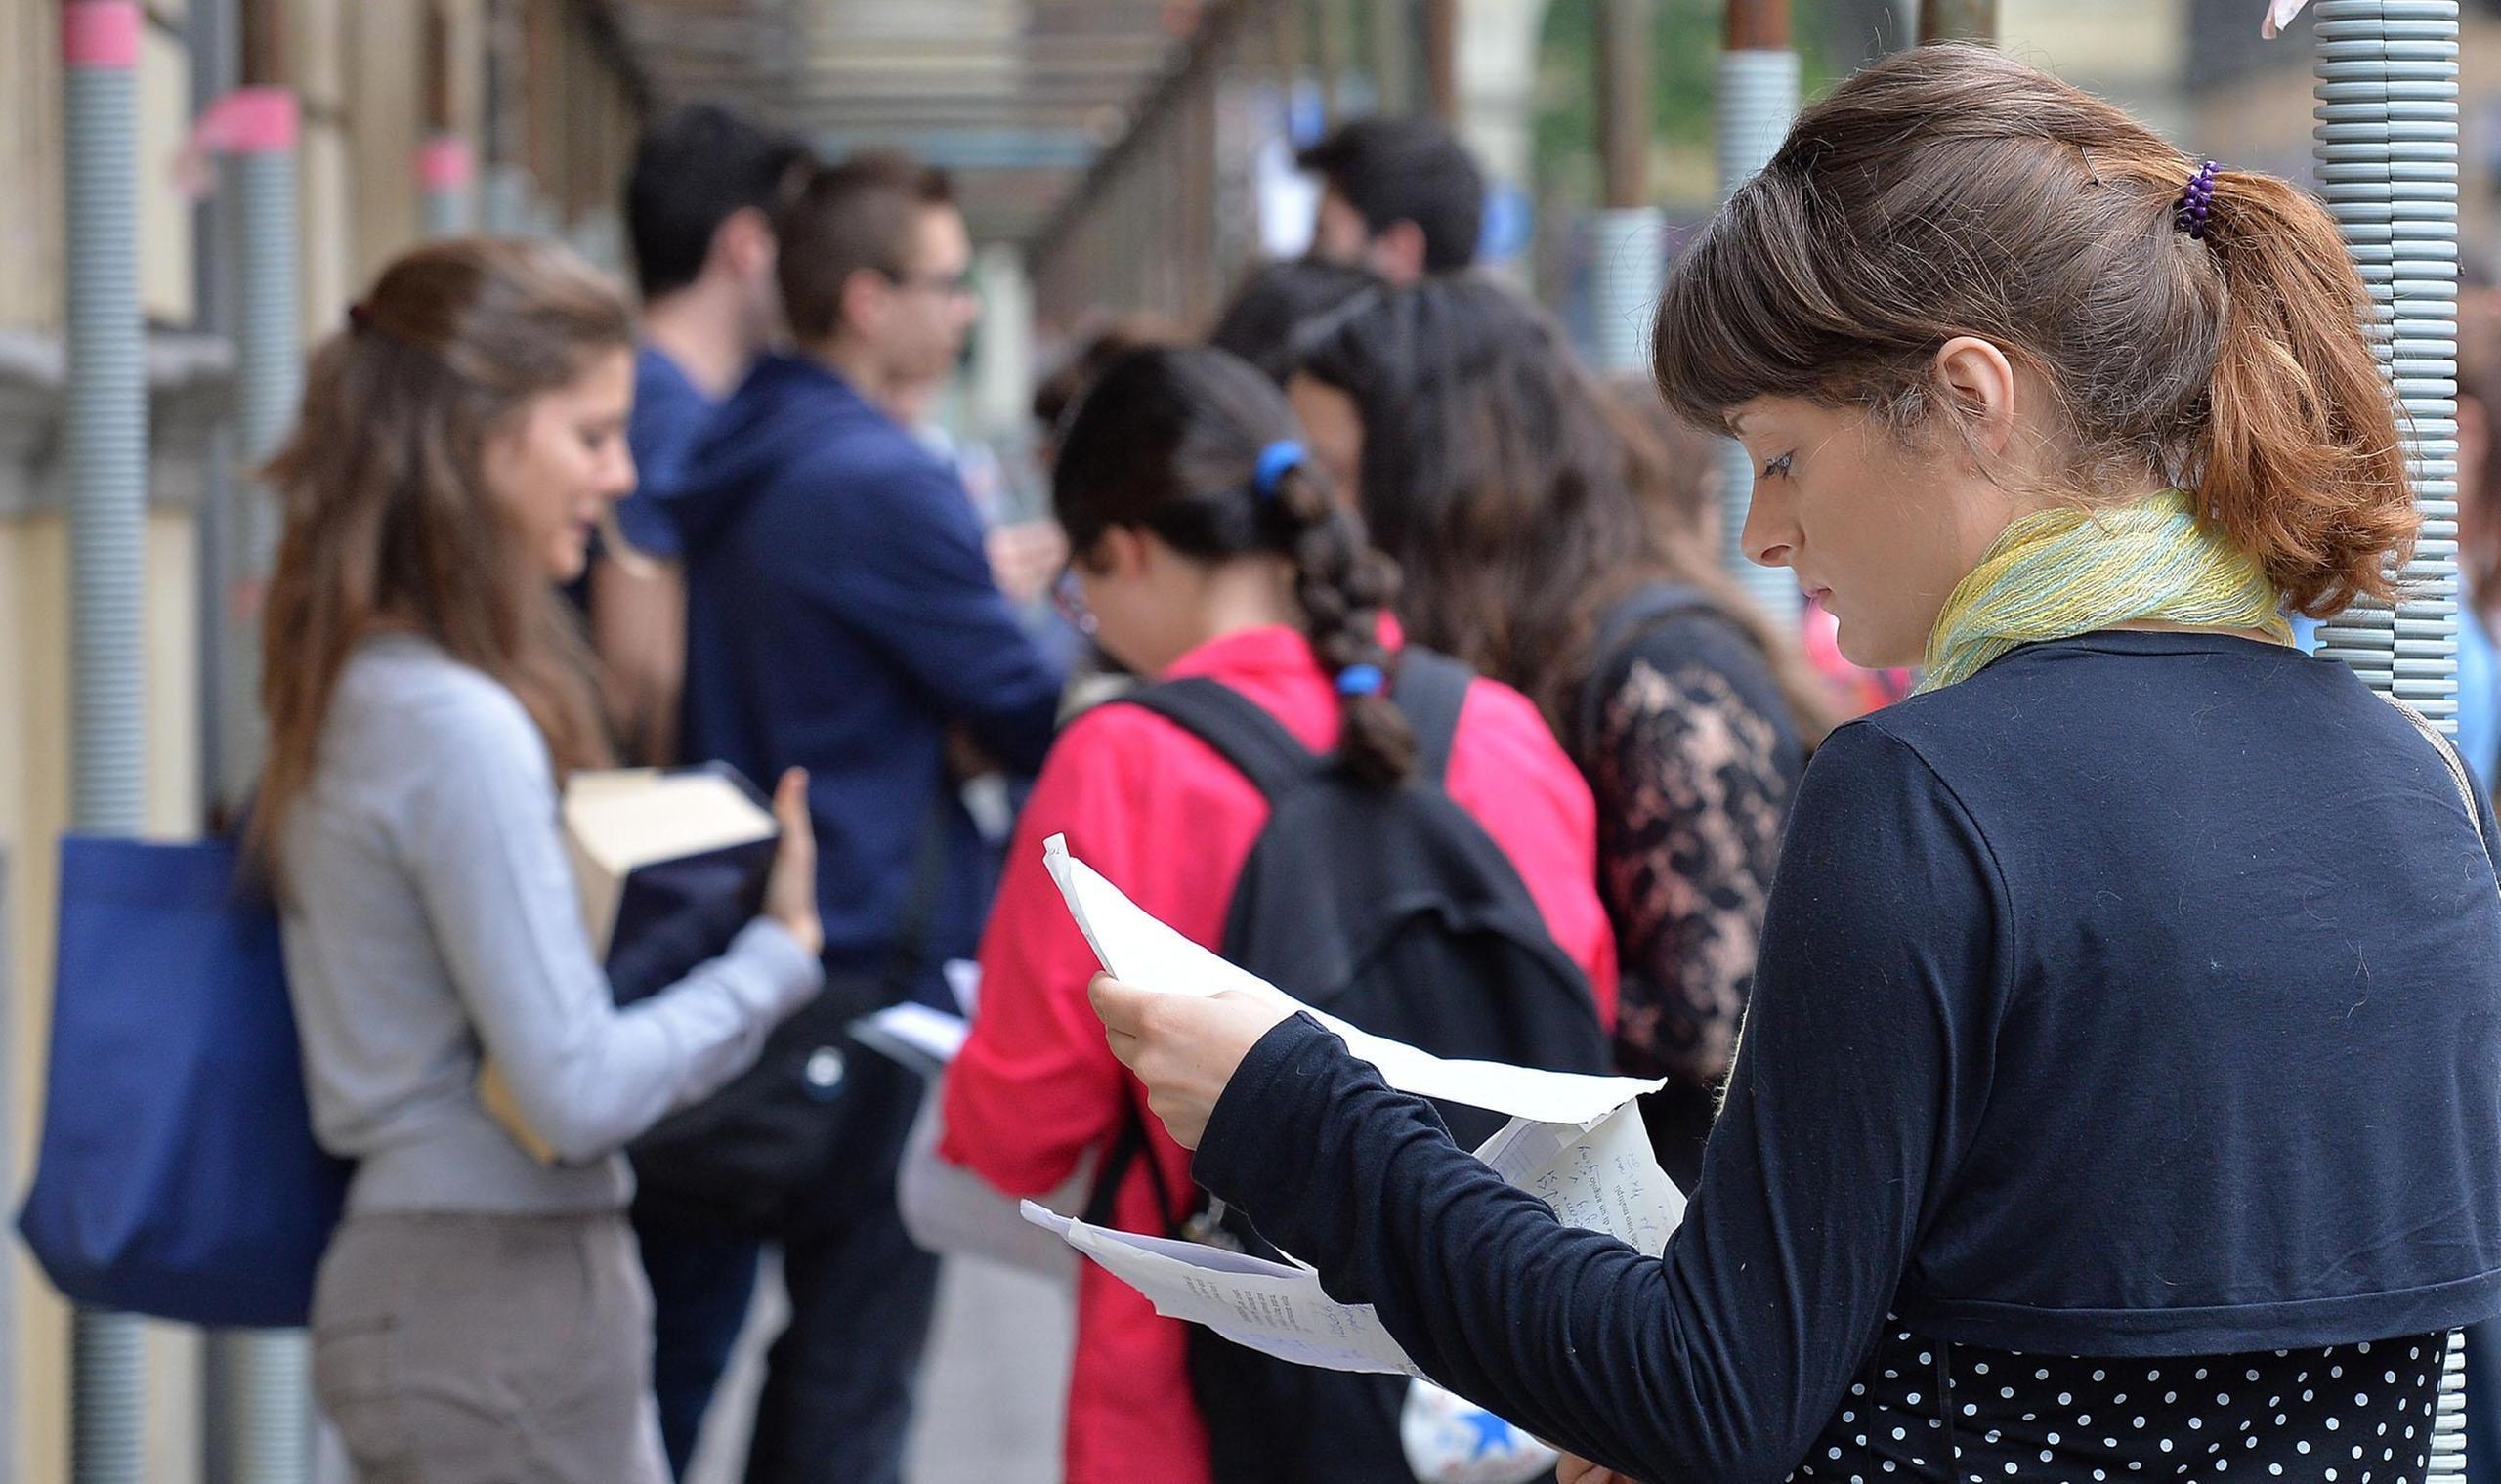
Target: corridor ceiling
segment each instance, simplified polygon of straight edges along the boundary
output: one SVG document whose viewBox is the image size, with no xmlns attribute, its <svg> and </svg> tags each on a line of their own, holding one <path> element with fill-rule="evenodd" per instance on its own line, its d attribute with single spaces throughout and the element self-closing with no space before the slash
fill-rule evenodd
<svg viewBox="0 0 2501 1484">
<path fill-rule="evenodd" d="M 832 156 L 866 145 L 899 145 L 950 170 L 976 238 L 1028 238 L 1080 185 L 1096 156 L 1126 134 L 1137 106 L 1187 59 L 1205 14 L 1224 0 L 607 0 L 619 35 L 660 106 L 704 99 L 730 104 L 807 136 Z"/>
</svg>

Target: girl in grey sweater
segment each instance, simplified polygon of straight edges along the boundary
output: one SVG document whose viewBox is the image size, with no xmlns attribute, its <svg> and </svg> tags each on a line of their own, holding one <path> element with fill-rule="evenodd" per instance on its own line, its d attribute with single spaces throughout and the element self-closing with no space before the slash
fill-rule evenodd
<svg viewBox="0 0 2501 1484">
<path fill-rule="evenodd" d="M 559 247 L 471 240 L 424 248 L 392 265 L 312 364 L 302 422 L 271 468 L 287 519 L 264 626 L 270 754 L 253 827 L 276 886 L 316 1128 L 326 1147 L 358 1163 L 346 1218 L 323 1262 L 312 1319 L 316 1386 L 364 1480 L 482 1481 L 514 1477 L 663 1484 L 649 1384 L 649 1302 L 623 1212 L 632 1185 L 619 1146 L 664 1115 L 716 1089 L 753 1061 L 769 1030 L 822 988 L 812 838 L 797 774 L 776 791 L 783 839 L 763 914 L 724 954 L 661 995 L 617 1010 L 588 941 L 557 818 L 561 778 L 607 759 L 578 640 L 553 590 L 580 571 L 590 530 L 635 481 L 623 432 L 632 389 L 630 312 L 615 289 Z M 478 1100 L 479 1071 L 488 1056 L 555 1163 L 538 1161 Z"/>
</svg>

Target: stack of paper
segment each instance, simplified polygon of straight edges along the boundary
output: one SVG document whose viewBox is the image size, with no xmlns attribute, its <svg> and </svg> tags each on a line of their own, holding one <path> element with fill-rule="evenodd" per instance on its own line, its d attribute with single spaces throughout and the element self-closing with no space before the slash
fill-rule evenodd
<svg viewBox="0 0 2501 1484">
<path fill-rule="evenodd" d="M 1311 1011 L 1398 1090 L 1510 1115 L 1512 1121 L 1475 1152 L 1500 1177 L 1544 1199 L 1564 1223 L 1617 1237 L 1648 1255 L 1660 1254 L 1683 1211 L 1684 1198 L 1657 1164 L 1633 1100 L 1662 1082 L 1556 1073 L 1485 1062 L 1445 1060 Z M 1335 1370 L 1422 1375 L 1368 1307 L 1330 1299 L 1308 1265 L 1268 1261 L 1214 1248 L 1093 1227 L 1027 1202 L 1024 1213 L 1139 1291 L 1165 1315 L 1208 1326 L 1235 1342 L 1289 1361 Z M 1107 971 L 1136 988 L 1200 996 L 1239 989 L 1300 1010 L 1309 1008 L 1156 920 L 1066 850 L 1063 836 L 1046 841 L 1046 864 L 1080 928 Z"/>
</svg>

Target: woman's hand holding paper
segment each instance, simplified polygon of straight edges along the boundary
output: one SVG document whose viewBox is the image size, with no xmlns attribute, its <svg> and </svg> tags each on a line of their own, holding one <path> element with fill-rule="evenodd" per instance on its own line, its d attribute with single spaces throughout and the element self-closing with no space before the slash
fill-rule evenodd
<svg viewBox="0 0 2501 1484">
<path fill-rule="evenodd" d="M 1178 1144 L 1195 1150 L 1227 1084 L 1253 1045 L 1271 1029 L 1293 1013 L 1291 1005 L 1235 990 L 1204 997 L 1144 990 L 1098 973 L 1088 986 L 1092 1006 L 1105 1025 L 1113 1052 L 1146 1085 L 1150 1107 Z"/>
<path fill-rule="evenodd" d="M 1564 1452 L 1556 1470 L 1557 1484 L 1636 1484 L 1630 1477 L 1571 1454 Z"/>
</svg>

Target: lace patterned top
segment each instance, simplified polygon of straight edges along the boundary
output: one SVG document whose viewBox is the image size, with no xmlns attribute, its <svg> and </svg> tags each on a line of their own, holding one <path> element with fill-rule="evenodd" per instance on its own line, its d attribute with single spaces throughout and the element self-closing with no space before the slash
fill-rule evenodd
<svg viewBox="0 0 2501 1484">
<path fill-rule="evenodd" d="M 1597 728 L 1580 759 L 1598 802 L 1600 891 L 1617 933 L 1623 980 L 1616 1044 L 1620 1069 L 1630 1075 L 1670 1078 L 1686 1090 L 1709 1091 L 1724 1077 L 1753 976 L 1766 900 L 1789 809 L 1804 761 L 1801 737 L 1775 678 L 1752 638 L 1731 619 L 1705 609 L 1672 615 L 1635 636 L 1605 661 Z"/>
</svg>

